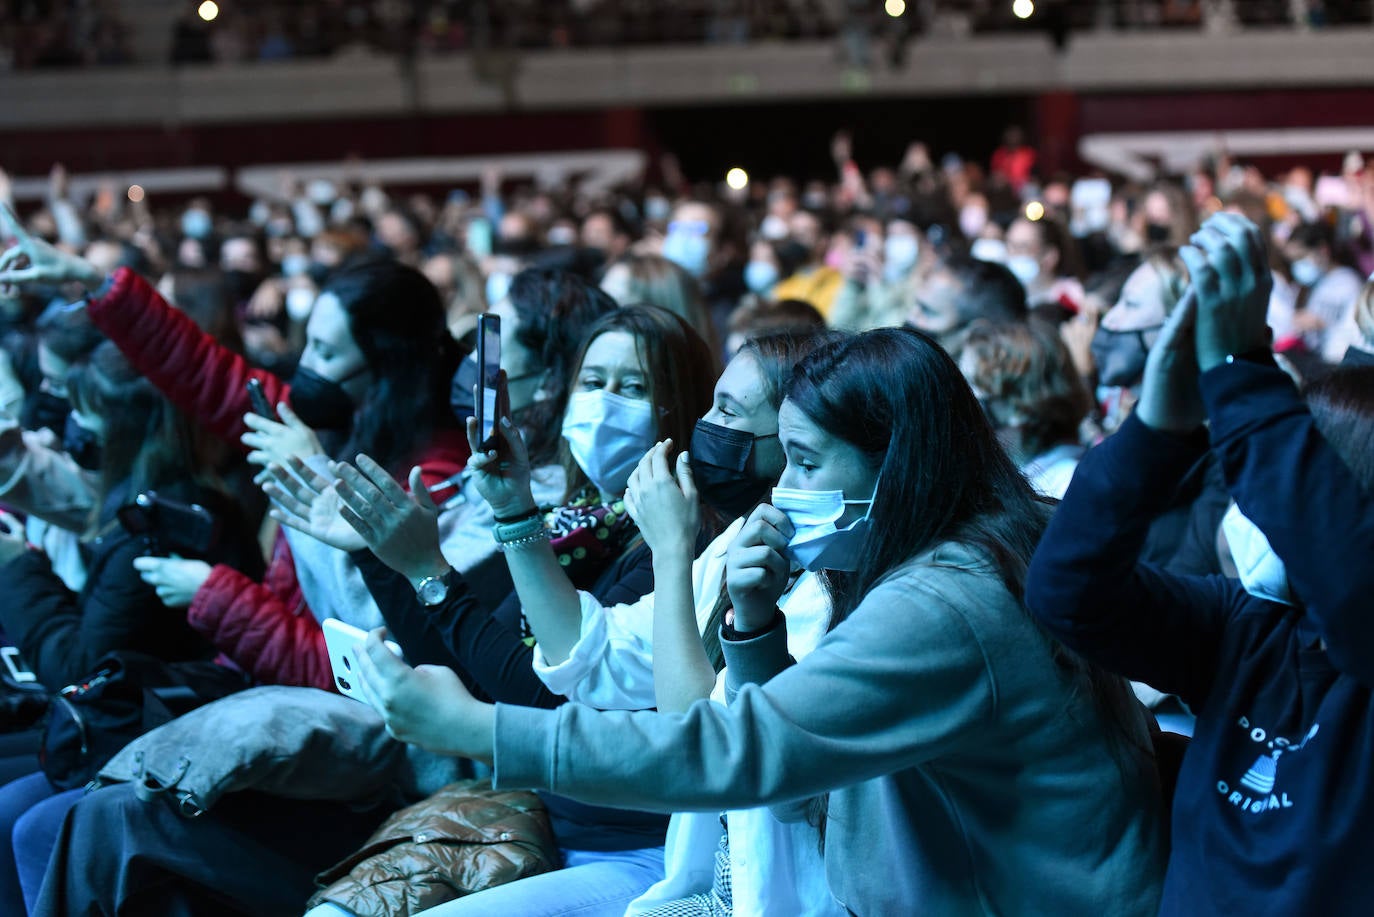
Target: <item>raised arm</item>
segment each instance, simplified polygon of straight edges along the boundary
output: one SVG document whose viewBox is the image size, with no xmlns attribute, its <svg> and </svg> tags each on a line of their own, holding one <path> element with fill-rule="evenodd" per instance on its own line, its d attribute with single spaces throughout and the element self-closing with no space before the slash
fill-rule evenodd
<svg viewBox="0 0 1374 917">
<path fill-rule="evenodd" d="M 767 685 L 744 687 L 730 708 L 703 700 L 681 715 L 593 711 L 573 703 L 551 712 L 478 704 L 384 658 L 370 639 L 365 673 L 379 709 L 399 736 L 453 753 L 495 757 L 498 785 L 548 788 L 586 801 L 659 811 L 714 810 L 793 801 L 901 769 L 954 752 L 980 732 L 996 710 L 993 683 L 979 639 L 952 597 L 923 583 L 921 571 L 892 579 L 880 586 L 802 662 L 774 677 Z M 1007 603 L 998 613 L 1018 614 L 1011 597 L 975 591 L 989 604 Z"/>
<path fill-rule="evenodd" d="M 1206 448 L 1192 339 L 1194 299 L 1189 298 L 1175 310 L 1149 357 L 1140 403 L 1118 432 L 1084 457 L 1031 562 L 1026 589 L 1026 605 L 1051 633 L 1075 650 L 1107 668 L 1197 703 L 1208 693 L 1225 611 L 1238 590 L 1224 580 L 1177 577 L 1138 562 L 1148 529 L 1160 507 L 1167 505 L 1175 486 Z"/>
<path fill-rule="evenodd" d="M 625 503 L 652 553 L 655 585 L 655 600 L 652 628 L 652 663 L 655 703 L 660 712 L 683 712 L 699 699 L 709 697 L 716 677 L 705 651 L 698 623 L 692 575 L 700 512 L 687 452 L 679 454 L 675 473 L 669 470 L 667 456 L 673 441 L 665 440 L 648 451 L 629 479 Z"/>
<path fill-rule="evenodd" d="M 1325 639 L 1328 656 L 1337 667 L 1367 685 L 1374 685 L 1374 617 L 1368 610 L 1374 578 L 1374 506 L 1353 473 L 1318 430 L 1310 412 L 1288 378 L 1268 357 L 1268 332 L 1264 322 L 1270 280 L 1262 239 L 1254 226 L 1231 214 L 1210 221 L 1194 239 L 1203 254 L 1188 252 L 1189 266 L 1200 295 L 1197 341 L 1203 395 L 1212 424 L 1212 443 L 1238 507 L 1264 534 L 1283 562 L 1298 599 Z"/>
</svg>

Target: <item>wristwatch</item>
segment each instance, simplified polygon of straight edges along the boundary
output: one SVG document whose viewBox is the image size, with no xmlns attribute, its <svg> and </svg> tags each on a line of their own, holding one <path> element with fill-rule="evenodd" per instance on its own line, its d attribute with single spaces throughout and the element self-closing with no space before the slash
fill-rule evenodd
<svg viewBox="0 0 1374 917">
<path fill-rule="evenodd" d="M 448 585 L 447 581 L 448 571 L 438 576 L 427 576 L 421 579 L 415 586 L 417 598 L 421 604 L 427 607 L 432 607 L 441 603 L 446 599 L 448 592 Z"/>
</svg>

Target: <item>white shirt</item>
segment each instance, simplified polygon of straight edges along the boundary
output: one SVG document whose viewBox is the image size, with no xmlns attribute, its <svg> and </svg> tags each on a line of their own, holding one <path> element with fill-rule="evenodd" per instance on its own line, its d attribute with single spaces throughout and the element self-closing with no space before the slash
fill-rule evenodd
<svg viewBox="0 0 1374 917">
<path fill-rule="evenodd" d="M 815 828 L 804 822 L 782 822 L 767 807 L 728 812 L 734 914 L 756 917 L 842 917 L 846 912 L 830 895 Z M 551 666 L 536 645 L 533 669 L 551 691 L 598 709 L 646 709 L 654 707 L 652 641 L 654 598 L 652 593 L 633 604 L 603 607 L 590 595 L 580 591 L 582 614 L 581 636 L 564 662 Z M 626 917 L 644 913 L 666 903 L 709 891 L 713 882 L 714 859 L 722 831 L 718 814 L 678 813 L 671 818 L 665 844 L 665 877 L 629 906 Z M 809 653 L 828 630 L 830 606 L 817 575 L 804 572 L 778 602 L 788 621 L 788 650 L 797 660 Z M 693 564 L 692 579 L 698 627 L 704 631 L 724 583 L 727 548 L 744 523 L 737 519 L 701 553 Z M 725 704 L 725 671 L 720 673 L 710 699 Z"/>
</svg>

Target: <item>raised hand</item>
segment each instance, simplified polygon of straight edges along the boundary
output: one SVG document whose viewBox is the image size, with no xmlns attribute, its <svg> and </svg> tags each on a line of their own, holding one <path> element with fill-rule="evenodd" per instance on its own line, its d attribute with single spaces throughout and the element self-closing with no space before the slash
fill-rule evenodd
<svg viewBox="0 0 1374 917">
<path fill-rule="evenodd" d="M 359 454 L 356 467 L 345 462 L 334 463 L 331 468 L 338 477 L 334 485 L 343 504 L 341 514 L 379 559 L 413 581 L 444 574 L 450 567 L 442 552 L 438 524 L 438 512 L 425 486 L 418 466 L 411 470 L 409 478 L 411 493 L 407 493 L 382 466 L 367 456 Z"/>
<path fill-rule="evenodd" d="M 526 446 L 510 415 L 506 373 L 502 370 L 498 381 L 496 405 L 498 421 L 494 434 L 495 448 L 483 450 L 476 418 L 468 418 L 466 431 L 471 451 L 468 469 L 474 473 L 473 481 L 479 492 L 499 518 L 510 518 L 524 514 L 537 508 L 530 485 L 532 471 Z M 475 401 L 481 398 L 480 386 L 476 388 Z"/>
<path fill-rule="evenodd" d="M 285 466 L 270 463 L 254 480 L 273 502 L 269 515 L 282 524 L 302 532 L 334 548 L 349 552 L 367 548 L 367 543 L 341 515 L 343 504 L 332 481 L 318 474 L 298 457 L 291 457 Z"/>
<path fill-rule="evenodd" d="M 1272 336 L 1266 322 L 1272 282 L 1262 235 L 1255 225 L 1237 214 L 1219 213 L 1206 221 L 1201 230 L 1192 236 L 1194 246 L 1181 249 L 1180 254 L 1189 270 L 1191 285 L 1197 296 L 1196 343 L 1198 364 L 1202 373 L 1224 362 L 1229 355 L 1239 355 L 1269 347 Z"/>
<path fill-rule="evenodd" d="M 637 524 L 640 532 L 655 557 L 676 553 L 689 559 L 695 555 L 694 547 L 700 523 L 700 510 L 687 452 L 679 453 L 675 473 L 669 469 L 667 456 L 673 445 L 672 439 L 655 444 L 645 455 L 629 478 L 625 500 L 628 511 Z"/>
<path fill-rule="evenodd" d="M 104 276 L 93 264 L 81 257 L 61 251 L 45 241 L 30 234 L 7 205 L 0 203 L 0 238 L 14 238 L 16 242 L 0 254 L 0 285 L 40 283 L 56 284 L 76 281 L 91 291 L 97 288 L 104 282 Z"/>
<path fill-rule="evenodd" d="M 771 505 L 763 504 L 755 509 L 730 545 L 727 555 L 726 584 L 734 612 L 734 628 L 742 632 L 759 630 L 767 626 L 772 619 L 779 600 L 786 590 L 792 566 L 786 555 L 786 548 L 794 530 L 786 515 Z"/>
<path fill-rule="evenodd" d="M 252 450 L 248 455 L 248 462 L 264 467 L 271 464 L 286 465 L 292 457 L 303 458 L 324 454 L 324 450 L 313 430 L 296 416 L 284 400 L 277 406 L 280 422 L 262 416 L 250 411 L 244 416 L 244 421 L 249 430 L 241 436 L 241 442 Z"/>
<path fill-rule="evenodd" d="M 1198 383 L 1199 370 L 1195 337 L 1197 314 L 1197 295 L 1191 286 L 1170 315 L 1148 355 L 1141 392 L 1135 411 L 1140 420 L 1153 429 L 1174 433 L 1188 433 L 1198 428 L 1206 417 Z"/>
</svg>

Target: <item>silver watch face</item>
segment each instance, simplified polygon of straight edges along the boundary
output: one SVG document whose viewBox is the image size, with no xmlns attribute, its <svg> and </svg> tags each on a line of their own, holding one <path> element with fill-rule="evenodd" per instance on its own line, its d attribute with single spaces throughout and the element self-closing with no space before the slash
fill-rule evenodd
<svg viewBox="0 0 1374 917">
<path fill-rule="evenodd" d="M 445 599 L 448 591 L 447 584 L 443 578 L 437 577 L 431 577 L 422 581 L 418 590 L 418 596 L 422 604 L 429 606 L 437 604 Z"/>
</svg>

